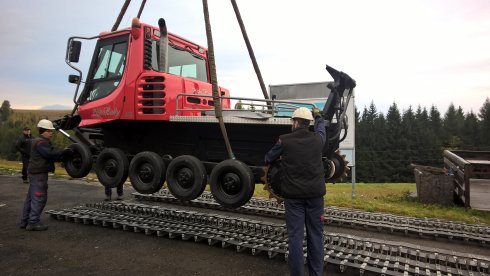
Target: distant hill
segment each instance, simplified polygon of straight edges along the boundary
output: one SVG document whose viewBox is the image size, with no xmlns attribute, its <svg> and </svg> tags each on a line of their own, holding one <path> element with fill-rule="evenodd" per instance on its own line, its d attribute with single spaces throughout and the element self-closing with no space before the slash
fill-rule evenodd
<svg viewBox="0 0 490 276">
<path fill-rule="evenodd" d="M 42 109 L 34 110 L 15 109 L 13 110 L 12 119 L 15 120 L 23 120 L 20 118 L 25 117 L 30 115 L 33 116 L 37 119 L 38 118 L 44 118 L 53 119 L 63 117 L 63 116 L 71 113 L 71 109 L 59 110 L 46 110 Z"/>
<path fill-rule="evenodd" d="M 43 110 L 70 110 L 71 108 L 70 106 L 62 105 L 47 105 L 49 106 L 44 106 L 39 109 Z"/>
</svg>

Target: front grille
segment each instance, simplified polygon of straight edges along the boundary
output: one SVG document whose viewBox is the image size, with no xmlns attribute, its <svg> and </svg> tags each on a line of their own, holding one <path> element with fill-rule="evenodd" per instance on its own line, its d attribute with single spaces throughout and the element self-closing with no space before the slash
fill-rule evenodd
<svg viewBox="0 0 490 276">
<path fill-rule="evenodd" d="M 163 76 L 146 76 L 141 80 L 137 90 L 138 94 L 138 113 L 143 114 L 166 114 L 166 101 L 165 84 L 163 83 L 165 79 Z"/>
</svg>

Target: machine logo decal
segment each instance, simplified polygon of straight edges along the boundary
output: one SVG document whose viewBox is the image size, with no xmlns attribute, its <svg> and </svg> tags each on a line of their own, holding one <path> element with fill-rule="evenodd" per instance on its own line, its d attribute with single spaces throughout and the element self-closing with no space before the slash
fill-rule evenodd
<svg viewBox="0 0 490 276">
<path fill-rule="evenodd" d="M 206 95 L 210 93 L 205 89 L 199 89 L 193 88 L 193 93 L 195 94 L 202 95 Z"/>
<path fill-rule="evenodd" d="M 116 108 L 112 109 L 108 106 L 101 108 L 95 108 L 93 109 L 92 118 L 115 117 L 118 117 L 120 113 L 120 110 Z"/>
</svg>

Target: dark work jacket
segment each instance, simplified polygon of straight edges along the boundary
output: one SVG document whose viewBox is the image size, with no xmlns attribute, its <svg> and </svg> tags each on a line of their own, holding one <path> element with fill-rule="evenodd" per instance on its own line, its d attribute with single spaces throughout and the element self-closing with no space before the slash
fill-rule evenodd
<svg viewBox="0 0 490 276">
<path fill-rule="evenodd" d="M 41 136 L 32 140 L 31 145 L 32 143 L 31 149 L 28 169 L 28 173 L 33 174 L 41 173 L 54 172 L 55 168 L 54 163 L 56 161 L 60 161 L 62 156 L 63 151 L 54 148 L 49 140 Z"/>
<path fill-rule="evenodd" d="M 17 151 L 18 151 L 21 153 L 22 157 L 29 157 L 30 153 L 30 149 L 31 145 L 30 140 L 31 142 L 32 138 L 33 137 L 22 134 L 18 139 L 15 146 Z"/>
<path fill-rule="evenodd" d="M 322 151 L 326 137 L 326 133 L 323 119 L 316 117 L 315 124 L 315 133 L 311 132 L 306 128 L 301 128 L 295 129 L 292 133 L 281 135 L 278 142 L 274 147 L 266 156 L 266 163 L 272 162 L 279 153 L 282 157 L 281 162 L 282 171 L 281 180 L 281 188 L 284 198 L 288 198 L 292 199 L 322 197 L 326 193 L 323 163 L 322 162 Z"/>
</svg>

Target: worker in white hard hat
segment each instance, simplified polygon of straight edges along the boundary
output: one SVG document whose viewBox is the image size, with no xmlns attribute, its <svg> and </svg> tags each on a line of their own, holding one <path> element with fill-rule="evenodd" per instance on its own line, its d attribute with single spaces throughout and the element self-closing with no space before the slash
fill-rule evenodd
<svg viewBox="0 0 490 276">
<path fill-rule="evenodd" d="M 326 130 L 324 120 L 319 109 L 315 108 L 311 111 L 304 106 L 295 110 L 292 117 L 292 133 L 281 135 L 275 145 L 265 156 L 265 163 L 270 164 L 281 156 L 281 175 L 280 182 L 285 208 L 285 217 L 288 235 L 288 262 L 290 275 L 304 275 L 303 243 L 304 237 L 304 227 L 306 224 L 307 254 L 307 264 L 310 275 L 323 275 L 324 256 L 323 245 L 324 196 L 326 193 L 323 162 L 322 157 L 323 148 L 326 141 Z M 314 132 L 309 131 L 309 125 L 314 119 Z"/>
<path fill-rule="evenodd" d="M 24 205 L 20 227 L 28 231 L 46 231 L 48 227 L 40 222 L 40 217 L 47 201 L 48 179 L 48 173 L 55 170 L 54 162 L 60 161 L 66 156 L 73 154 L 73 150 L 69 149 L 61 150 L 54 148 L 51 142 L 55 128 L 52 122 L 43 118 L 37 125 L 39 132 L 39 137 L 32 140 L 31 144 L 29 164 L 28 166 L 29 188 Z"/>
</svg>

